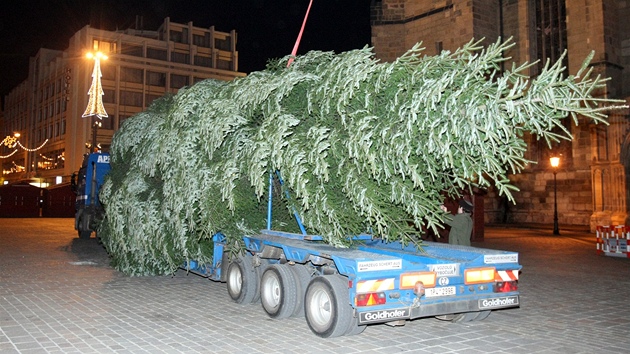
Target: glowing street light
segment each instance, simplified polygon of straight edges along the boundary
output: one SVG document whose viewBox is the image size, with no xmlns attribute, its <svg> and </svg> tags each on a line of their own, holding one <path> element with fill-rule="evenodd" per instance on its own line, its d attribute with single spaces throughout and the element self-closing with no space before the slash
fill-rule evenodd
<svg viewBox="0 0 630 354">
<path fill-rule="evenodd" d="M 104 94 L 102 87 L 101 80 L 102 75 L 100 67 L 100 60 L 106 60 L 108 57 L 104 54 L 100 52 L 92 53 L 90 52 L 85 56 L 89 59 L 94 59 L 94 67 L 92 75 L 92 83 L 88 92 L 89 98 L 86 109 L 82 116 L 83 117 L 94 117 L 92 127 L 92 150 L 96 152 L 97 146 L 97 128 L 101 125 L 99 120 L 108 116 L 103 104 L 102 97 Z"/>
<path fill-rule="evenodd" d="M 560 235 L 559 230 L 558 223 L 557 200 L 557 179 L 556 181 L 557 169 L 560 164 L 560 158 L 556 156 L 550 158 L 550 163 L 553 169 L 554 181 L 554 225 L 553 234 L 556 235 Z"/>
</svg>

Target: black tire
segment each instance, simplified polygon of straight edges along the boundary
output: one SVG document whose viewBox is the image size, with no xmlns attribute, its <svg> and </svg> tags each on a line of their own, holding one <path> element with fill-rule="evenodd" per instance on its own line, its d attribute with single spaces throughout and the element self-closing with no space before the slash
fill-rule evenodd
<svg viewBox="0 0 630 354">
<path fill-rule="evenodd" d="M 318 336 L 324 338 L 334 337 L 345 335 L 350 328 L 351 322 L 355 319 L 352 315 L 352 308 L 349 302 L 348 282 L 344 277 L 337 275 L 328 275 L 326 276 L 318 276 L 312 279 L 307 289 L 305 296 L 305 314 L 307 323 L 312 332 Z"/>
<path fill-rule="evenodd" d="M 477 317 L 480 313 L 478 312 L 468 312 L 466 313 L 451 314 L 435 316 L 437 319 L 445 321 L 449 321 L 455 323 L 461 323 L 470 322 L 476 319 Z"/>
<path fill-rule="evenodd" d="M 263 309 L 270 317 L 278 319 L 286 318 L 290 316 L 295 312 L 298 301 L 298 295 L 299 291 L 295 275 L 287 265 L 275 264 L 268 267 L 264 272 L 261 279 L 260 294 L 260 298 Z"/>
<path fill-rule="evenodd" d="M 491 311 L 492 310 L 486 310 L 478 313 L 478 314 L 474 320 L 475 321 L 480 321 L 484 320 L 490 315 Z"/>
<path fill-rule="evenodd" d="M 454 323 L 465 323 L 473 321 L 480 314 L 477 312 L 467 312 L 469 313 L 464 313 L 456 314 L 452 321 Z"/>
<path fill-rule="evenodd" d="M 84 215 L 80 215 L 77 224 L 78 237 L 81 239 L 88 239 L 91 237 L 92 231 L 89 227 L 88 222 L 87 223 Z"/>
<path fill-rule="evenodd" d="M 262 275 L 266 269 L 270 266 L 269 260 L 265 259 L 259 258 L 260 262 L 260 265 L 255 267 L 254 266 L 258 285 L 255 291 L 254 297 L 252 300 L 253 303 L 260 301 L 260 287 Z"/>
<path fill-rule="evenodd" d="M 305 294 L 309 284 L 312 277 L 312 273 L 309 267 L 304 265 L 297 264 L 289 267 L 293 272 L 295 276 L 298 287 L 297 302 L 295 310 L 292 316 L 297 317 L 304 317 L 304 302 Z"/>
<path fill-rule="evenodd" d="M 252 265 L 252 256 L 241 256 L 231 263 L 228 268 L 226 278 L 227 288 L 229 296 L 237 303 L 246 304 L 253 302 L 254 299 L 258 290 L 258 277 L 254 268 Z"/>
<path fill-rule="evenodd" d="M 78 230 L 78 237 L 81 239 L 90 239 L 91 237 L 92 231 L 90 230 Z"/>
<path fill-rule="evenodd" d="M 358 317 L 353 317 L 352 321 L 351 321 L 348 329 L 345 334 L 346 335 L 350 336 L 351 335 L 356 335 L 360 334 L 365 330 L 367 326 L 365 325 L 361 325 L 360 326 Z"/>
</svg>

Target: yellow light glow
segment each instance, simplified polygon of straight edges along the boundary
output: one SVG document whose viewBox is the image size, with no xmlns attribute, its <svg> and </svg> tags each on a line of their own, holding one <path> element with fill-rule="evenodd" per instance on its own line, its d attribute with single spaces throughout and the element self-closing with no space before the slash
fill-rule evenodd
<svg viewBox="0 0 630 354">
<path fill-rule="evenodd" d="M 415 273 L 406 273 L 401 275 L 400 280 L 400 289 L 408 289 L 413 288 L 418 281 L 422 282 L 426 288 L 434 287 L 436 282 L 436 273 L 432 272 L 417 272 Z"/>
<path fill-rule="evenodd" d="M 495 278 L 495 267 L 489 267 L 487 268 L 476 268 L 465 270 L 465 284 L 473 284 L 482 283 L 493 282 Z"/>
<path fill-rule="evenodd" d="M 89 59 L 107 60 L 108 58 L 108 56 L 103 53 L 99 51 L 99 52 L 92 53 L 94 52 L 87 52 L 86 54 L 86 58 Z"/>
<path fill-rule="evenodd" d="M 559 166 L 560 162 L 560 158 L 558 157 L 551 157 L 550 159 L 550 163 L 553 168 L 557 168 Z"/>
</svg>

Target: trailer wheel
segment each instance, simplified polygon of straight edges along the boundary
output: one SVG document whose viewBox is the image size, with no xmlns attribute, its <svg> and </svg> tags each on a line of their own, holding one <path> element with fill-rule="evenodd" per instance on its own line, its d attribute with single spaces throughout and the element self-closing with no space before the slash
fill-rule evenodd
<svg viewBox="0 0 630 354">
<path fill-rule="evenodd" d="M 259 258 L 260 261 L 260 265 L 256 266 L 254 266 L 255 270 L 256 277 L 257 283 L 257 287 L 255 291 L 254 297 L 252 300 L 253 303 L 258 302 L 260 299 L 260 287 L 262 275 L 264 272 L 269 266 L 270 265 L 269 260 Z"/>
<path fill-rule="evenodd" d="M 476 319 L 481 313 L 479 312 L 466 312 L 468 313 L 463 313 L 443 315 L 435 316 L 437 319 L 445 321 L 450 321 L 454 323 L 461 323 L 470 322 Z"/>
<path fill-rule="evenodd" d="M 296 278 L 297 286 L 298 284 L 297 300 L 298 300 L 296 305 L 295 310 L 292 316 L 297 317 L 304 317 L 304 300 L 306 291 L 309 283 L 312 277 L 312 273 L 309 269 L 309 267 L 304 265 L 297 264 L 289 267 L 293 272 Z"/>
<path fill-rule="evenodd" d="M 90 239 L 91 237 L 92 231 L 90 230 L 79 230 L 78 233 L 78 237 L 81 239 Z"/>
<path fill-rule="evenodd" d="M 352 315 L 352 308 L 349 302 L 349 293 L 347 280 L 341 276 L 335 275 L 329 275 L 325 276 L 319 276 L 312 279 L 307 289 L 305 296 L 305 312 L 307 324 L 314 333 L 319 336 L 324 338 L 333 337 L 344 335 L 349 331 L 351 323 L 354 319 Z"/>
<path fill-rule="evenodd" d="M 78 237 L 81 239 L 88 239 L 91 237 L 92 231 L 89 227 L 89 218 L 88 218 L 82 213 L 78 217 L 77 225 L 76 226 L 78 233 Z"/>
<path fill-rule="evenodd" d="M 252 265 L 252 257 L 246 256 L 240 256 L 237 260 L 231 262 L 228 268 L 226 278 L 228 294 L 237 303 L 244 304 L 252 302 L 255 297 L 258 290 L 258 277 L 255 270 Z"/>
<path fill-rule="evenodd" d="M 480 321 L 484 320 L 490 315 L 491 311 L 492 310 L 486 310 L 478 313 L 478 314 L 474 320 L 475 321 Z"/>
<path fill-rule="evenodd" d="M 275 264 L 268 267 L 264 272 L 261 279 L 260 298 L 264 310 L 270 317 L 280 319 L 289 317 L 295 312 L 298 301 L 298 285 L 294 274 L 287 265 Z"/>
<path fill-rule="evenodd" d="M 345 334 L 346 335 L 356 335 L 360 334 L 365 330 L 367 326 L 365 325 L 361 325 L 360 326 L 358 317 L 353 317 L 352 321 L 351 321 L 348 329 Z"/>
</svg>

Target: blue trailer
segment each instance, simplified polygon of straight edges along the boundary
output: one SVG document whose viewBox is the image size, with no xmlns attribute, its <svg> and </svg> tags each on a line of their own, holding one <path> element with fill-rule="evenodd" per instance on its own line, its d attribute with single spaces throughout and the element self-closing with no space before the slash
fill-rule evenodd
<svg viewBox="0 0 630 354">
<path fill-rule="evenodd" d="M 278 319 L 293 316 L 304 316 L 312 332 L 321 337 L 332 337 L 362 333 L 367 325 L 382 323 L 390 325 L 404 325 L 407 320 L 430 317 L 457 322 L 463 322 L 483 320 L 494 310 L 519 307 L 518 277 L 521 267 L 518 261 L 518 253 L 429 242 L 423 242 L 420 250 L 413 245 L 404 246 L 398 242 L 388 242 L 366 235 L 357 236 L 353 246 L 348 248 L 336 248 L 324 242 L 320 236 L 304 233 L 298 234 L 272 230 L 268 222 L 268 228 L 257 234 L 242 236 L 246 251 L 236 259 L 228 259 L 225 236 L 218 234 L 214 235 L 214 252 L 212 264 L 200 264 L 195 261 L 185 262 L 184 269 L 216 281 L 226 282 L 229 295 L 235 302 L 244 304 L 260 301 L 264 310 L 270 317 Z"/>
<path fill-rule="evenodd" d="M 99 192 L 104 182 L 105 175 L 110 171 L 110 157 L 109 153 L 99 151 L 85 155 L 82 165 L 78 172 L 72 176 L 71 185 L 76 194 L 75 211 L 75 230 L 77 230 L 79 238 L 90 238 L 93 231 L 95 231 L 97 221 L 102 218 L 104 211 L 99 198 Z"/>
<path fill-rule="evenodd" d="M 270 176 L 267 228 L 254 235 L 242 236 L 245 252 L 231 260 L 226 239 L 220 232 L 213 236 L 214 246 L 212 264 L 202 264 L 193 260 L 187 261 L 182 268 L 215 281 L 226 282 L 228 294 L 235 302 L 243 304 L 260 301 L 264 310 L 270 317 L 278 319 L 302 315 L 313 333 L 321 337 L 332 337 L 362 333 L 367 325 L 383 323 L 391 325 L 403 325 L 408 320 L 431 317 L 458 322 L 483 320 L 494 310 L 519 307 L 518 277 L 521 266 L 518 261 L 518 253 L 428 242 L 423 242 L 421 249 L 398 242 L 389 242 L 367 235 L 354 236 L 353 247 L 337 248 L 324 242 L 321 236 L 307 234 L 298 214 L 294 214 L 302 234 L 273 230 L 270 223 L 271 217 L 272 176 Z M 103 212 L 98 196 L 104 177 L 110 171 L 109 154 L 100 152 L 87 155 L 79 172 L 77 184 L 77 210 L 75 226 L 81 238 L 89 237 L 94 229 L 94 222 Z M 283 183 L 277 172 L 276 177 Z"/>
</svg>

